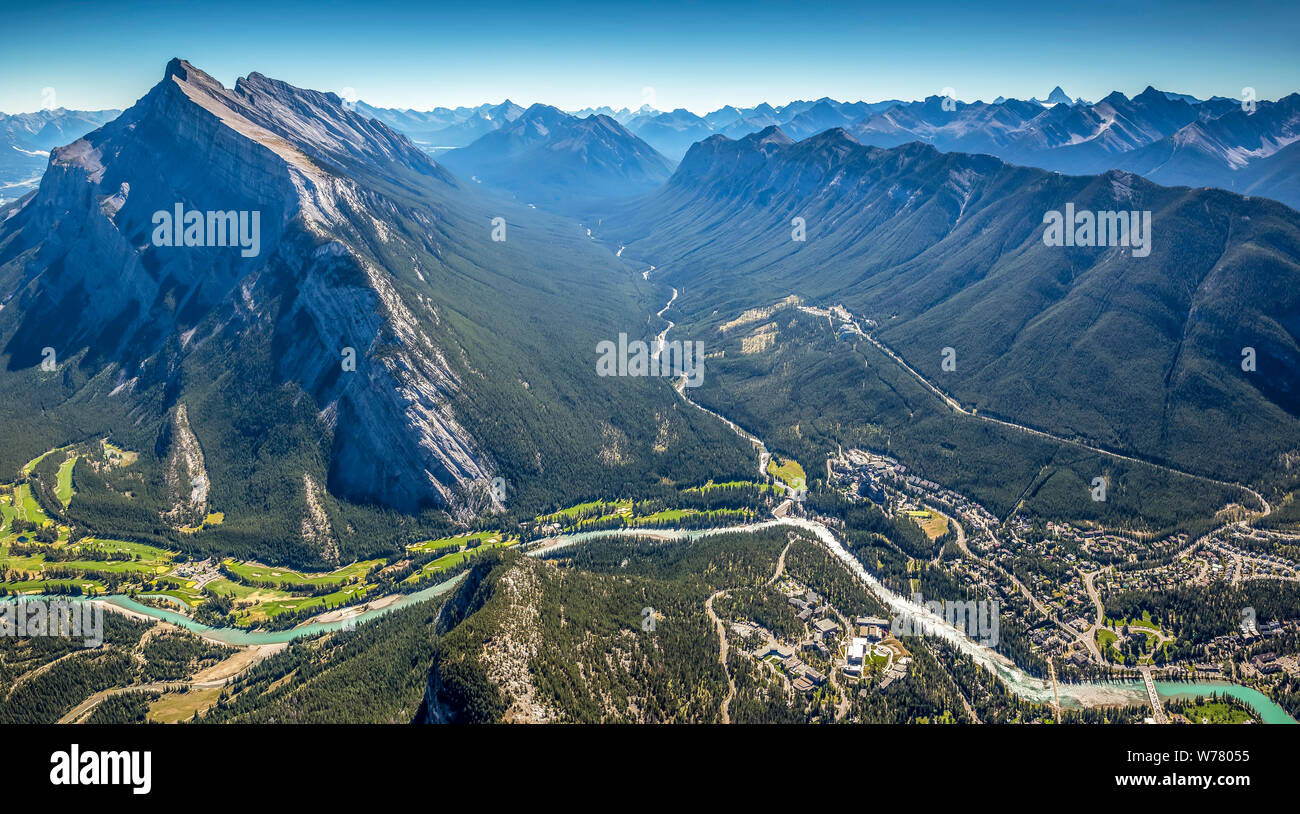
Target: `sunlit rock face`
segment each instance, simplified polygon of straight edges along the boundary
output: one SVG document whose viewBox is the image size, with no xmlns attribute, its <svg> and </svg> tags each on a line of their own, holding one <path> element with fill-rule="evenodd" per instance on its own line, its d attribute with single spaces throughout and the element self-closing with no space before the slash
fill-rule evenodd
<svg viewBox="0 0 1300 814">
<path fill-rule="evenodd" d="M 437 221 L 437 207 L 386 194 L 390 189 L 454 191 L 457 182 L 402 136 L 347 109 L 336 95 L 299 89 L 254 73 L 229 89 L 183 60 L 172 60 L 159 84 L 120 117 L 66 146 L 54 149 L 38 192 L 9 215 L 0 230 L 0 280 L 17 317 L 4 346 L 10 371 L 39 364 L 42 347 L 57 347 L 62 358 L 76 358 L 89 377 L 108 370 L 115 398 L 133 398 L 139 377 L 170 380 L 165 404 L 147 406 L 160 414 L 175 407 L 181 390 L 214 368 L 193 363 L 196 354 L 224 354 L 226 372 L 215 387 L 247 387 L 240 368 L 269 367 L 273 384 L 299 386 L 315 403 L 330 448 L 329 489 L 343 497 L 409 511 L 454 502 L 464 484 L 491 476 L 493 464 L 457 421 L 449 402 L 459 385 L 442 349 L 426 331 L 427 307 L 406 302 L 376 247 L 411 257 L 427 243 L 392 223 Z M 341 364 L 345 348 L 358 360 L 352 370 Z"/>
</svg>

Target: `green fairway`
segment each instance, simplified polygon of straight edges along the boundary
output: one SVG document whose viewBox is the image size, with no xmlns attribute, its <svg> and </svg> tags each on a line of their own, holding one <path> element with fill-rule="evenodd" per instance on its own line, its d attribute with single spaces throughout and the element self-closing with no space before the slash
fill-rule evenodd
<svg viewBox="0 0 1300 814">
<path fill-rule="evenodd" d="M 65 543 L 56 543 L 54 547 L 81 555 L 80 558 L 47 563 L 44 554 L 17 556 L 11 555 L 9 546 L 0 546 L 0 570 L 9 569 L 34 577 L 33 582 L 41 578 L 47 568 L 57 568 L 64 572 L 81 573 L 94 572 L 128 574 L 138 574 L 142 580 L 151 579 L 161 571 L 168 570 L 174 554 L 158 548 L 138 543 L 90 538 L 86 538 L 73 546 L 65 547 Z M 133 559 L 108 559 L 107 554 L 116 552 L 130 555 Z"/>
<path fill-rule="evenodd" d="M 219 579 L 209 582 L 205 587 L 206 591 L 216 595 L 229 596 L 237 600 L 245 599 L 259 590 L 259 589 L 226 579 Z"/>
<path fill-rule="evenodd" d="M 241 562 L 228 559 L 223 561 L 224 567 L 239 580 L 258 583 L 270 582 L 287 589 L 309 590 L 323 586 L 337 586 L 363 578 L 373 566 L 384 563 L 383 558 L 357 562 L 331 572 L 321 573 L 302 573 L 288 569 L 268 566 L 253 561 Z"/>
<path fill-rule="evenodd" d="M 263 602 L 247 613 L 247 618 L 253 620 L 273 618 L 287 611 L 298 611 L 317 608 L 324 610 L 327 606 L 332 607 L 366 596 L 371 589 L 369 585 L 351 585 L 332 593 L 320 596 L 310 597 L 277 599 Z"/>
<path fill-rule="evenodd" d="M 77 545 L 84 547 L 110 552 L 122 552 L 137 556 L 143 561 L 156 565 L 166 564 L 172 561 L 176 555 L 172 552 L 153 546 L 141 543 L 99 538 L 85 538 Z"/>
<path fill-rule="evenodd" d="M 431 552 L 451 548 L 463 547 L 476 540 L 481 544 L 485 544 L 499 541 L 500 536 L 497 532 L 484 531 L 471 534 L 433 540 L 424 541 L 407 546 L 408 551 L 419 552 Z"/>
<path fill-rule="evenodd" d="M 453 552 L 433 560 L 402 581 L 405 584 L 414 583 L 434 573 L 446 570 L 457 565 L 483 551 L 516 545 L 517 540 L 512 538 L 505 541 L 488 542 L 474 548 L 464 549 Z M 500 535 L 491 535 L 497 537 Z"/>
<path fill-rule="evenodd" d="M 72 560 L 54 563 L 47 563 L 52 567 L 58 567 L 80 571 L 96 571 L 108 573 L 138 573 L 151 578 L 157 574 L 157 569 L 150 564 L 136 561 L 105 560 Z"/>
<path fill-rule="evenodd" d="M 632 501 L 628 500 L 612 501 L 596 500 L 575 505 L 549 515 L 544 515 L 537 518 L 538 522 L 569 522 L 586 515 L 600 514 L 606 516 L 614 514 L 631 512 Z"/>
<path fill-rule="evenodd" d="M 646 526 L 658 523 L 679 521 L 685 518 L 706 517 L 719 522 L 742 522 L 752 519 L 753 513 L 744 509 L 722 509 L 711 511 L 702 511 L 695 509 L 666 509 L 652 514 L 634 518 L 628 521 L 628 526 Z"/>
<path fill-rule="evenodd" d="M 31 460 L 21 468 L 23 476 L 29 475 L 32 471 L 44 458 L 59 450 L 57 449 L 51 449 Z"/>
<path fill-rule="evenodd" d="M 72 475 L 73 469 L 78 459 L 76 455 L 72 455 L 59 466 L 55 494 L 65 509 L 66 509 L 75 493 L 72 481 Z"/>
<path fill-rule="evenodd" d="M 756 488 L 762 491 L 775 491 L 775 485 L 768 483 L 760 483 L 749 481 L 732 481 L 721 483 L 715 483 L 711 481 L 701 486 L 691 487 L 681 490 L 686 493 L 706 493 L 724 489 L 741 487 Z"/>
<path fill-rule="evenodd" d="M 44 556 L 39 554 L 28 556 L 10 556 L 8 546 L 0 546 L 0 570 L 7 569 L 26 572 L 40 572 L 44 562 Z"/>
<path fill-rule="evenodd" d="M 163 590 L 151 591 L 140 595 L 143 596 L 166 596 L 171 597 L 185 603 L 188 607 L 192 608 L 201 603 L 202 597 L 195 592 L 179 589 L 167 589 Z"/>
<path fill-rule="evenodd" d="M 177 562 L 178 552 L 142 543 L 92 536 L 70 543 L 71 526 L 59 526 L 57 539 L 49 545 L 33 541 L 33 534 L 23 534 L 21 542 L 36 553 L 14 555 L 11 548 L 20 541 L 17 535 L 0 535 L 0 571 L 8 571 L 10 582 L 0 583 L 7 593 L 62 592 L 76 587 L 87 595 L 108 593 L 105 583 L 92 577 L 101 573 L 115 585 L 113 591 L 176 602 L 181 611 L 193 611 L 216 595 L 230 597 L 235 603 L 233 613 L 236 624 L 254 626 L 288 613 L 315 613 L 373 598 L 378 586 L 364 580 L 373 569 L 416 555 L 432 553 L 437 558 L 420 570 L 414 578 L 455 567 L 481 551 L 518 543 L 498 531 L 480 531 L 415 543 L 398 555 L 359 561 L 328 572 L 315 573 L 230 558 L 221 561 L 227 576 L 206 582 L 204 591 L 197 588 L 203 566 L 185 576 L 173 575 L 177 567 L 190 561 Z M 48 527 L 53 521 L 38 502 L 29 482 L 18 482 L 0 490 L 0 533 L 17 519 Z M 80 456 L 70 455 L 58 465 L 53 497 L 66 509 L 77 493 L 73 479 Z M 104 448 L 110 463 L 128 467 L 137 457 L 105 442 Z M 618 504 L 598 502 L 567 510 L 565 515 L 577 518 L 582 512 L 606 506 L 630 512 L 630 501 Z M 71 448 L 54 449 L 30 461 L 23 470 L 28 475 L 45 460 L 43 471 L 54 462 L 47 457 Z M 221 512 L 208 513 L 201 528 L 181 530 L 193 533 L 224 522 Z M 321 589 L 329 593 L 309 595 Z"/>
<path fill-rule="evenodd" d="M 85 579 L 57 579 L 55 580 L 27 580 L 0 584 L 12 593 L 41 593 L 64 588 L 74 585 L 79 586 L 85 594 L 94 594 L 107 593 L 104 585 L 98 581 Z"/>
<path fill-rule="evenodd" d="M 25 520 L 39 524 L 45 524 L 49 519 L 36 501 L 28 484 L 23 483 L 15 485 L 15 493 L 14 504 L 20 517 Z"/>
<path fill-rule="evenodd" d="M 11 504 L 12 494 L 0 494 L 0 532 L 5 532 L 9 527 L 9 523 L 11 519 L 17 516 L 17 511 Z"/>
</svg>

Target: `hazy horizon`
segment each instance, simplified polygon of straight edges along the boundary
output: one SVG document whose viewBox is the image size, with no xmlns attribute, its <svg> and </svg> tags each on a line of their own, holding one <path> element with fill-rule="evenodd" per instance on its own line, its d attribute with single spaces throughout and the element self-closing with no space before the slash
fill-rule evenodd
<svg viewBox="0 0 1300 814">
<path fill-rule="evenodd" d="M 461 109 L 495 106 L 510 102 L 526 109 L 535 104 L 549 105 L 568 113 L 609 108 L 616 112 L 628 109 L 635 111 L 647 103 L 658 112 L 671 112 L 682 108 L 701 117 L 727 106 L 745 110 L 765 103 L 779 110 L 788 105 L 827 98 L 844 103 L 877 103 L 885 101 L 916 102 L 932 96 L 943 96 L 940 89 L 923 97 L 907 98 L 896 96 L 873 98 L 840 97 L 825 93 L 778 100 L 766 98 L 744 103 L 726 102 L 705 108 L 657 105 L 644 102 L 635 105 L 595 102 L 579 106 L 566 106 L 544 99 L 525 99 L 510 95 L 467 103 L 414 106 L 402 104 L 380 104 L 361 96 L 353 99 L 379 109 L 422 113 L 440 109 Z M 1116 90 L 1131 98 L 1152 87 L 1161 92 L 1193 96 L 1204 101 L 1212 97 L 1237 98 L 1224 93 L 1205 95 L 1191 93 L 1178 87 L 1163 87 L 1147 81 L 1131 88 L 1114 88 L 1094 98 L 1075 93 L 1059 82 L 1042 90 L 1022 95 L 1002 93 L 984 98 L 967 98 L 958 93 L 953 98 L 962 103 L 991 103 L 1000 98 L 1044 101 L 1057 86 L 1073 100 L 1081 98 L 1090 103 L 1095 103 Z M 124 110 L 134 104 L 161 80 L 164 61 L 154 82 L 142 88 L 138 96 L 123 104 L 82 107 L 74 107 L 60 102 L 53 108 L 38 107 L 22 110 L 6 110 L 0 107 L 0 114 L 19 115 L 34 113 L 49 109 L 63 109 L 74 111 Z M 237 74 L 228 80 L 209 71 L 200 63 L 180 55 L 175 55 L 220 80 L 226 88 L 233 87 L 236 81 L 253 73 L 260 73 L 274 79 L 284 78 L 254 68 Z M 1257 95 L 1257 101 L 1274 101 L 1300 91 L 1298 87 L 1272 96 Z M 349 98 L 346 88 L 336 89 L 303 85 L 308 89 L 333 93 Z"/>
<path fill-rule="evenodd" d="M 294 1 L 271 8 L 241 0 L 222 6 L 231 23 L 223 25 L 199 8 L 175 8 L 147 0 L 129 0 L 129 16 L 119 7 L 83 7 L 45 35 L 49 17 L 30 7 L 0 10 L 5 30 L 24 35 L 0 53 L 0 71 L 8 78 L 0 93 L 0 112 L 19 113 L 50 107 L 92 110 L 128 107 L 157 82 L 168 59 L 181 56 L 229 86 L 239 77 L 255 71 L 303 87 L 352 95 L 376 107 L 423 111 L 511 100 L 524 105 L 539 101 L 569 111 L 591 107 L 685 109 L 701 115 L 726 105 L 741 107 L 830 97 L 842 101 L 916 100 L 950 89 L 962 101 L 1044 97 L 1058 84 L 1072 97 L 1095 101 L 1116 90 L 1132 97 L 1146 87 L 1198 96 L 1240 98 L 1244 86 L 1254 88 L 1257 99 L 1276 99 L 1300 89 L 1300 62 L 1293 57 L 1300 24 L 1282 3 L 1260 2 L 1221 11 L 1204 4 L 1132 9 L 1121 3 L 1103 2 L 1090 15 L 1020 2 L 994 2 L 975 9 L 946 3 L 922 17 L 896 8 L 832 3 L 811 8 L 788 3 L 731 4 L 727 9 L 671 1 L 650 11 L 579 2 L 543 8 L 509 2 L 485 12 L 457 7 L 441 10 L 395 0 L 379 0 L 366 15 Z"/>
</svg>

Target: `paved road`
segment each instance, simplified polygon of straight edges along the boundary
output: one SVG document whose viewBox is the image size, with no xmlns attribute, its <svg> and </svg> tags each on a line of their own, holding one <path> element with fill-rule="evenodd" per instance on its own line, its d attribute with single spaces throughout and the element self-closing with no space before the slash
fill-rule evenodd
<svg viewBox="0 0 1300 814">
<path fill-rule="evenodd" d="M 1095 660 L 1100 660 L 1100 654 L 1096 642 L 1096 633 L 1103 626 L 1104 612 L 1104 607 L 1098 591 L 1095 586 L 1095 580 L 1102 572 L 1111 570 L 1113 566 L 1107 566 L 1099 570 L 1087 573 L 1082 575 L 1084 586 L 1094 606 L 1095 616 L 1093 623 L 1085 633 L 1087 639 L 1093 646 L 1089 649 L 1094 653 Z"/>
<path fill-rule="evenodd" d="M 730 723 L 729 706 L 736 693 L 734 681 L 729 671 L 728 664 L 729 645 L 724 624 L 714 611 L 713 607 L 714 599 L 729 594 L 729 589 L 722 589 L 711 595 L 705 602 L 706 613 L 716 628 L 720 641 L 720 652 L 719 659 L 728 682 L 729 690 L 728 695 L 724 698 L 721 708 L 722 723 L 726 724 Z M 772 585 L 780 578 L 785 568 L 786 555 L 792 543 L 788 542 L 780 554 L 773 574 L 764 584 L 765 588 Z"/>
<path fill-rule="evenodd" d="M 944 518 L 950 527 L 955 529 L 956 541 L 959 550 L 970 556 L 970 552 L 966 544 L 966 537 L 964 529 L 961 523 L 956 521 L 953 517 L 938 509 L 931 505 L 923 503 L 924 507 L 931 512 Z M 939 563 L 942 557 L 943 551 L 943 547 L 939 548 L 931 562 Z"/>
<path fill-rule="evenodd" d="M 801 311 L 831 317 L 833 311 L 850 326 L 852 331 L 866 339 L 917 380 L 954 411 L 963 415 L 1021 431 L 1029 434 L 1103 455 L 1226 487 L 1239 489 L 1251 495 L 1259 503 L 1260 510 L 1233 525 L 1246 525 L 1252 517 L 1260 517 L 1271 513 L 1271 506 L 1261 494 L 1245 485 L 1217 480 L 1111 450 L 1080 440 L 1064 438 L 1045 431 L 967 410 L 955 399 L 921 375 L 890 348 L 864 331 L 850 312 L 840 306 L 830 309 L 819 309 L 800 306 Z M 975 556 L 966 543 L 964 533 L 959 533 L 958 545 L 964 554 L 1002 573 L 1024 594 L 1033 607 L 1067 633 L 1082 642 L 1096 663 L 1103 663 L 1094 635 L 1088 635 L 1064 623 L 1047 609 L 1018 578 L 998 565 Z M 684 378 L 674 388 L 686 402 L 722 421 L 740 436 L 750 441 L 759 452 L 760 473 L 766 481 L 765 465 L 769 453 L 762 440 L 741 428 L 728 418 L 697 403 L 685 395 Z M 1159 717 L 1163 718 L 1164 714 L 1149 678 L 1149 672 L 1144 674 Z M 1101 604 L 1094 587 L 1090 592 L 1097 607 Z M 1094 633 L 1099 620 L 1095 620 L 1088 633 Z M 1012 540 L 1020 542 L 1012 530 Z M 986 534 L 992 531 L 979 525 Z M 1205 540 L 1213 531 L 1199 539 Z"/>
<path fill-rule="evenodd" d="M 1232 488 L 1237 488 L 1250 494 L 1261 506 L 1260 517 L 1271 512 L 1271 507 L 1261 494 L 1249 487 L 1242 484 L 1223 481 L 1185 471 L 1128 454 L 1117 452 L 1086 441 L 1061 437 L 1045 431 L 1007 420 L 980 414 L 966 409 L 956 400 L 905 362 L 894 350 L 862 329 L 854 316 L 840 305 L 840 310 L 849 315 L 849 324 L 855 332 L 870 342 L 940 399 L 952 410 L 963 415 L 1021 431 L 1039 437 L 1104 455 L 1117 459 L 1144 465 L 1178 475 Z M 804 307 L 807 312 L 821 315 L 822 309 L 811 309 Z"/>
<path fill-rule="evenodd" d="M 177 691 L 186 686 L 185 682 L 166 682 L 145 684 L 122 688 L 114 688 L 95 693 L 75 707 L 69 712 L 59 719 L 58 724 L 82 723 L 102 701 L 111 696 L 131 692 L 158 692 Z"/>
<path fill-rule="evenodd" d="M 71 659 L 86 653 L 94 654 L 96 651 L 92 649 L 75 650 L 57 658 L 17 677 L 6 693 L 2 700 L 6 700 L 19 686 L 40 676 L 64 660 Z"/>
<path fill-rule="evenodd" d="M 1033 608 L 1071 637 L 1081 642 L 1097 664 L 1103 663 L 1092 632 L 1083 633 L 1059 619 L 1045 604 L 1041 602 L 1023 582 L 1011 572 L 992 560 L 983 558 L 973 553 L 968 546 L 964 533 L 960 532 L 961 526 L 957 524 L 959 531 L 957 545 L 964 555 L 999 573 L 1016 587 L 1026 598 Z M 1011 532 L 1013 541 L 1020 543 L 1019 539 Z M 988 529 L 981 527 L 985 533 L 992 534 Z M 1097 616 L 1100 618 L 1100 609 Z M 953 522 L 950 517 L 948 522 Z"/>
</svg>

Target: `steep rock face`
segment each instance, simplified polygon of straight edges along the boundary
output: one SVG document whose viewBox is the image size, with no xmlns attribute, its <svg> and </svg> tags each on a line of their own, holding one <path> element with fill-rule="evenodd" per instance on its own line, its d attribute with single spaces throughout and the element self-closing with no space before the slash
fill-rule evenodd
<svg viewBox="0 0 1300 814">
<path fill-rule="evenodd" d="M 176 336 L 182 349 L 171 369 L 173 398 L 185 382 L 186 359 L 216 335 L 233 348 L 230 365 L 261 363 L 240 354 L 268 331 L 276 341 L 272 358 L 279 381 L 297 383 L 315 399 L 334 435 L 329 486 L 347 497 L 408 510 L 451 502 L 462 483 L 488 477 L 494 467 L 453 416 L 449 401 L 458 384 L 441 350 L 403 300 L 371 247 L 394 238 L 386 224 L 397 205 L 370 184 L 451 189 L 456 182 L 403 137 L 342 107 L 335 95 L 300 90 L 254 73 L 229 90 L 186 62 L 172 60 L 161 83 L 117 120 L 53 153 L 39 192 L 3 225 L 0 279 L 17 319 L 4 348 L 10 371 L 32 366 L 47 345 L 67 359 L 81 353 L 90 372 L 116 365 L 120 384 Z M 187 211 L 230 211 L 258 216 L 255 246 L 154 246 L 155 212 Z M 340 369 L 343 348 L 352 348 L 358 361 L 353 372 Z"/>
<path fill-rule="evenodd" d="M 290 275 L 268 275 L 249 290 L 253 309 L 242 315 L 252 323 L 260 303 L 275 313 L 273 357 L 280 379 L 299 382 L 321 407 L 322 417 L 333 433 L 329 486 L 347 497 L 410 509 L 427 502 L 432 494 L 440 505 L 453 501 L 460 484 L 490 478 L 492 466 L 457 421 L 448 400 L 459 385 L 440 348 L 433 342 L 379 268 L 350 252 L 343 242 L 332 240 L 309 250 L 302 244 L 284 256 Z M 355 371 L 344 367 L 354 357 Z"/>
<path fill-rule="evenodd" d="M 0 413 L 20 423 L 37 417 L 52 446 L 94 429 L 140 449 L 155 448 L 176 404 L 185 403 L 211 479 L 210 501 L 224 513 L 224 522 L 195 536 L 194 546 L 321 567 L 324 548 L 304 541 L 300 523 L 308 511 L 302 473 L 313 478 L 342 555 L 362 556 L 395 543 L 391 528 L 419 535 L 449 519 L 462 522 L 502 504 L 487 484 L 501 476 L 510 504 L 538 508 L 664 478 L 689 483 L 750 469 L 748 450 L 723 427 L 677 406 L 674 391 L 659 379 L 599 376 L 591 354 L 599 342 L 622 332 L 654 332 L 647 281 L 565 219 L 501 200 L 450 174 L 409 141 L 330 94 L 298 89 L 253 73 L 227 89 L 185 62 L 173 61 L 161 82 L 116 121 L 57 151 L 38 193 L 0 210 Z M 182 212 L 258 216 L 258 246 L 156 245 L 155 215 L 170 216 L 179 204 Z M 618 466 L 603 464 L 601 428 L 609 424 L 626 438 Z M 164 490 L 149 491 L 136 526 L 142 529 L 167 509 Z M 654 416 L 670 408 L 671 444 L 655 445 Z M 24 441 L 0 448 L 0 465 L 31 458 Z M 38 366 L 50 346 L 60 359 L 59 375 L 45 375 Z M 498 215 L 509 219 L 508 240 L 493 239 Z M 163 461 L 147 457 L 140 468 L 160 477 Z M 618 131 L 602 120 L 595 141 Z"/>
<path fill-rule="evenodd" d="M 29 278 L 38 278 L 33 296 L 23 303 L 25 320 L 10 344 L 10 370 L 30 363 L 25 340 L 42 334 L 54 346 L 88 346 L 107 358 L 146 357 L 169 332 L 189 328 L 230 292 L 235 281 L 265 264 L 288 220 L 298 212 L 298 200 L 286 161 L 268 148 L 224 125 L 220 119 L 191 100 L 182 84 L 183 65 L 173 62 L 164 81 L 117 120 L 66 147 L 54 150 L 39 192 L 7 226 L 23 227 L 22 242 L 36 243 L 36 252 L 23 268 Z M 258 211 L 263 252 L 249 259 L 228 248 L 163 249 L 150 245 L 155 211 L 173 211 L 177 202 L 187 210 Z M 52 333 L 48 324 L 52 317 L 63 330 Z M 83 315 L 74 325 L 65 320 L 70 313 Z"/>
</svg>

